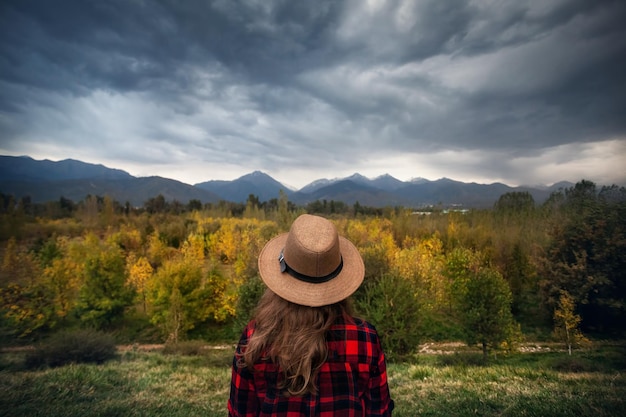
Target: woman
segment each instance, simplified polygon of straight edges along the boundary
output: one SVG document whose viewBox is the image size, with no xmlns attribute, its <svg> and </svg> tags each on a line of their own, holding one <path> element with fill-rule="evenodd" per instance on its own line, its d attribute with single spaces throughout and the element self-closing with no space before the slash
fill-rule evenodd
<svg viewBox="0 0 626 417">
<path fill-rule="evenodd" d="M 385 359 L 376 330 L 368 322 L 351 317 L 348 299 L 362 283 L 364 275 L 364 264 L 356 247 L 346 239 L 339 236 L 332 222 L 318 216 L 302 215 L 295 220 L 289 232 L 278 236 L 268 242 L 261 252 L 258 261 L 261 278 L 268 288 L 257 306 L 254 318 L 246 327 L 236 350 L 233 363 L 230 396 L 228 404 L 229 416 L 237 417 L 250 416 L 321 416 L 390 416 L 394 405 L 388 389 Z"/>
</svg>

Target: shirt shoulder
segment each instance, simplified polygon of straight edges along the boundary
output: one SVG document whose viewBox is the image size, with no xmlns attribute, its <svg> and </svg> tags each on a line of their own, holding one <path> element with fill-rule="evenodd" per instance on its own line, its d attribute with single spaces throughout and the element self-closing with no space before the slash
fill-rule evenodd
<svg viewBox="0 0 626 417">
<path fill-rule="evenodd" d="M 381 353 L 380 341 L 376 330 L 374 326 L 366 321 L 358 319 L 348 320 L 340 319 L 331 328 L 327 335 L 327 339 L 329 351 L 329 361 L 338 361 L 353 362 L 365 364 L 376 364 Z"/>
<path fill-rule="evenodd" d="M 362 319 L 350 317 L 351 318 L 340 317 L 331 327 L 331 331 L 340 331 L 366 335 L 374 337 L 378 337 L 377 331 L 374 325 Z"/>
</svg>

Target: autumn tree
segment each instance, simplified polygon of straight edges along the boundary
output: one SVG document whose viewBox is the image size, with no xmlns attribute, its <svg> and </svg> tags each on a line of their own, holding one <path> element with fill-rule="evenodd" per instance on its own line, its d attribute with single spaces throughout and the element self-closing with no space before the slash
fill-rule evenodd
<svg viewBox="0 0 626 417">
<path fill-rule="evenodd" d="M 141 232 L 137 228 L 130 225 L 124 225 L 119 228 L 119 230 L 111 234 L 108 239 L 118 245 L 124 252 L 127 256 L 131 254 L 138 256 L 145 254 L 144 239 Z"/>
<path fill-rule="evenodd" d="M 232 276 L 238 285 L 256 274 L 257 266 L 257 256 L 266 241 L 278 232 L 276 223 L 268 221 L 260 221 L 256 219 L 245 219 L 227 218 L 218 220 L 212 227 L 214 231 L 206 236 L 208 256 L 222 264 L 226 270 L 232 270 Z"/>
<path fill-rule="evenodd" d="M 294 219 L 289 209 L 289 202 L 287 194 L 281 189 L 279 192 L 277 215 L 278 224 L 280 229 L 285 231 L 289 230 L 289 228 Z"/>
<path fill-rule="evenodd" d="M 135 290 L 137 294 L 141 299 L 143 310 L 145 314 L 147 310 L 147 305 L 146 296 L 148 283 L 154 272 L 154 270 L 146 257 L 142 256 L 138 258 L 131 256 L 127 259 L 128 269 L 128 280 L 130 284 Z"/>
<path fill-rule="evenodd" d="M 56 319 L 55 308 L 51 299 L 49 289 L 43 284 L 39 282 L 32 282 L 30 283 L 12 283 L 0 288 L 0 311 L 6 324 L 9 326 L 10 332 L 21 338 L 30 336 L 40 330 L 46 330 L 52 328 L 56 323 Z"/>
<path fill-rule="evenodd" d="M 358 247 L 365 263 L 366 279 L 375 279 L 391 272 L 391 266 L 396 255 L 398 248 L 395 241 L 392 224 L 388 219 L 378 218 L 372 218 L 363 220 L 350 220 L 342 219 L 336 222 L 338 230 Z"/>
<path fill-rule="evenodd" d="M 83 270 L 83 265 L 79 263 L 68 254 L 68 248 L 73 244 L 64 239 L 59 239 L 61 243 L 59 246 L 62 255 L 53 258 L 45 268 L 42 277 L 42 282 L 46 285 L 50 292 L 50 298 L 53 303 L 58 319 L 65 320 L 75 308 Z"/>
<path fill-rule="evenodd" d="M 243 214 L 243 218 L 252 219 L 264 220 L 265 216 L 265 212 L 261 208 L 261 204 L 257 195 L 249 194 Z"/>
<path fill-rule="evenodd" d="M 581 316 L 575 313 L 575 304 L 574 300 L 567 291 L 561 290 L 558 305 L 554 313 L 555 333 L 557 337 L 565 343 L 568 349 L 568 354 L 572 355 L 572 346 L 578 345 L 587 341 L 580 330 L 579 327 L 581 320 Z"/>
<path fill-rule="evenodd" d="M 17 283 L 33 283 L 39 277 L 41 270 L 36 258 L 32 252 L 23 244 L 19 244 L 15 238 L 11 237 L 8 241 L 5 248 L 1 266 L 0 267 L 0 283 L 6 283 L 10 282 Z"/>
<path fill-rule="evenodd" d="M 49 286 L 41 279 L 42 271 L 41 265 L 35 254 L 22 244 L 18 243 L 15 238 L 10 238 L 4 250 L 4 254 L 0 268 L 0 312 L 10 332 L 20 337 L 29 336 L 38 331 L 54 327 L 56 320 L 55 309 Z"/>
<path fill-rule="evenodd" d="M 79 205 L 79 210 L 78 215 L 81 220 L 89 227 L 94 227 L 97 225 L 100 208 L 100 199 L 98 196 L 88 195 Z"/>
<path fill-rule="evenodd" d="M 100 214 L 100 221 L 103 227 L 111 226 L 114 224 L 116 212 L 116 202 L 108 195 L 103 198 L 102 208 L 102 212 Z"/>
<path fill-rule="evenodd" d="M 157 229 L 152 233 L 148 236 L 148 240 L 146 250 L 146 256 L 153 268 L 158 268 L 166 261 L 174 256 L 176 252 L 173 248 L 169 247 L 165 241 L 161 237 Z"/>
</svg>

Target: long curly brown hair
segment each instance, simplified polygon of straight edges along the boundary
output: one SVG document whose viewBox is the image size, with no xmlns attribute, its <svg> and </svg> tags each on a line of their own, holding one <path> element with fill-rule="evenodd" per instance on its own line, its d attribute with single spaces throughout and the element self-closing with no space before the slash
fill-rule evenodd
<svg viewBox="0 0 626 417">
<path fill-rule="evenodd" d="M 251 336 L 239 361 L 239 366 L 246 366 L 252 369 L 259 360 L 269 360 L 278 365 L 283 378 L 279 378 L 279 389 L 289 396 L 299 396 L 309 393 L 316 394 L 317 390 L 315 383 L 316 375 L 328 356 L 328 349 L 325 335 L 339 316 L 351 320 L 352 310 L 348 299 L 335 304 L 319 307 L 309 307 L 295 304 L 283 299 L 267 288 L 257 306 L 254 317 L 255 326 L 253 335 Z"/>
</svg>

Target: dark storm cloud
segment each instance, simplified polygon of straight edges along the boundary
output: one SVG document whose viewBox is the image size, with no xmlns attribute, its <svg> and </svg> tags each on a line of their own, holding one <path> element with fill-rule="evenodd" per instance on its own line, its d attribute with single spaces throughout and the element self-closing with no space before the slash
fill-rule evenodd
<svg viewBox="0 0 626 417">
<path fill-rule="evenodd" d="M 0 6 L 0 147 L 18 153 L 27 143 L 51 149 L 54 143 L 88 151 L 91 141 L 112 158 L 140 161 L 197 160 L 236 165 L 243 160 L 253 169 L 317 167 L 325 160 L 324 170 L 371 161 L 374 155 L 385 158 L 445 152 L 474 152 L 475 159 L 449 161 L 451 166 L 466 166 L 467 170 L 495 177 L 492 168 L 504 173 L 517 171 L 512 165 L 490 163 L 489 158 L 539 158 L 552 148 L 574 143 L 624 142 L 626 95 L 626 5 L 623 1 L 543 0 L 513 2 L 492 0 L 352 1 L 221 0 L 157 1 L 122 0 L 108 1 L 54 1 L 4 0 Z M 558 156 L 574 161 L 575 157 L 566 151 Z"/>
<path fill-rule="evenodd" d="M 398 26 L 381 40 L 376 30 L 369 38 L 367 28 L 359 27 L 351 38 L 373 48 L 380 44 L 389 45 L 385 58 L 392 59 L 395 49 L 399 58 L 410 51 L 423 62 L 441 60 L 436 69 L 439 73 L 418 72 L 411 78 L 399 80 L 398 93 L 392 97 L 379 97 L 371 112 L 385 112 L 387 119 L 401 126 L 407 138 L 416 137 L 432 144 L 435 140 L 444 146 L 453 145 L 475 149 L 485 146 L 520 150 L 577 141 L 593 141 L 623 133 L 626 125 L 621 114 L 626 104 L 626 31 L 622 21 L 625 16 L 626 6 L 617 2 L 564 2 L 551 8 L 549 2 L 537 2 L 535 11 L 524 2 L 485 2 L 467 3 L 465 7 L 446 2 L 433 2 L 426 5 L 445 3 L 449 8 L 440 13 L 420 14 L 428 9 L 423 2 L 414 2 L 413 14 L 420 16 L 410 28 L 410 34 L 434 41 L 412 44 L 410 36 L 404 37 L 398 34 Z M 412 92 L 420 92 L 440 101 L 439 106 L 415 106 L 405 98 Z M 410 108 L 415 114 L 403 122 L 402 118 Z M 421 147 L 423 141 L 405 142 L 409 150 L 414 142 Z M 455 33 L 449 27 L 459 28 Z M 428 22 L 423 26 L 418 25 L 422 21 Z M 451 17 L 440 19 L 443 14 Z"/>
<path fill-rule="evenodd" d="M 2 55 L 7 57 L 2 68 L 3 79 L 44 89 L 68 91 L 74 94 L 87 94 L 93 89 L 102 88 L 116 91 L 143 90 L 161 86 L 166 87 L 173 79 L 180 88 L 187 88 L 185 75 L 180 73 L 178 64 L 186 62 L 192 48 L 179 33 L 179 23 L 172 20 L 161 7 L 151 3 L 106 1 L 100 2 L 67 1 L 59 2 L 31 1 L 18 1 L 3 5 Z"/>
</svg>

